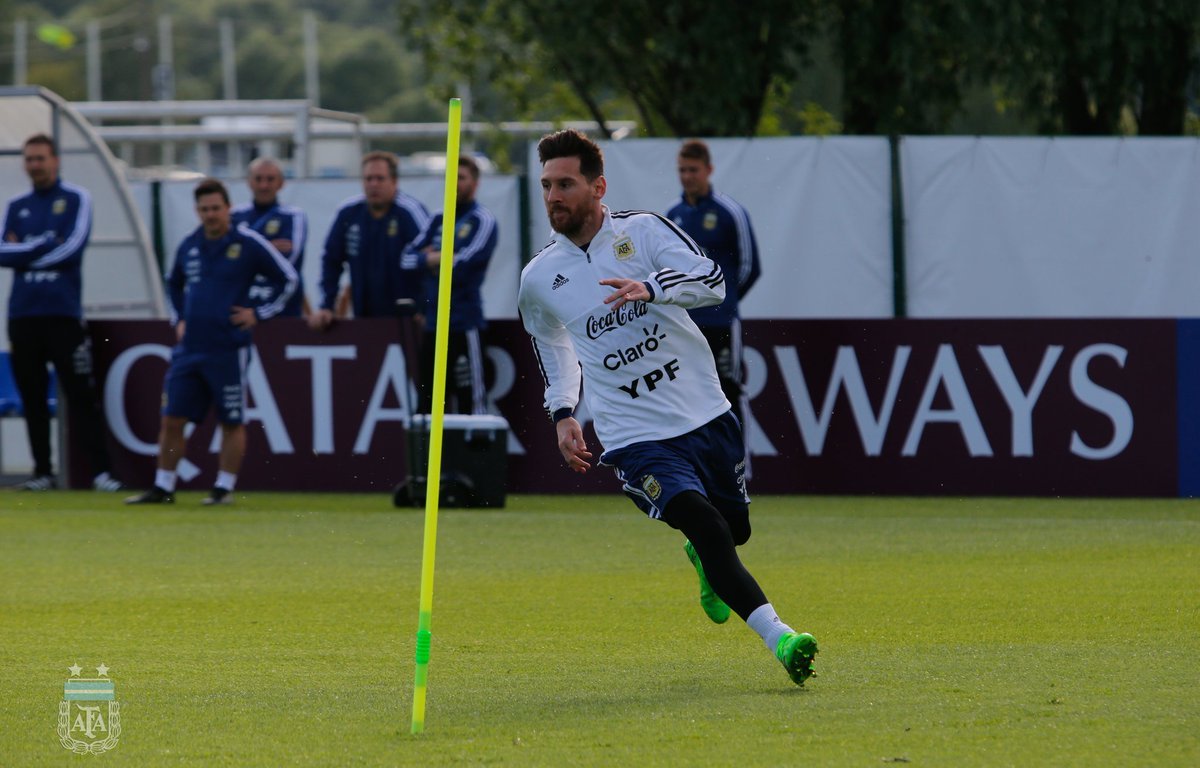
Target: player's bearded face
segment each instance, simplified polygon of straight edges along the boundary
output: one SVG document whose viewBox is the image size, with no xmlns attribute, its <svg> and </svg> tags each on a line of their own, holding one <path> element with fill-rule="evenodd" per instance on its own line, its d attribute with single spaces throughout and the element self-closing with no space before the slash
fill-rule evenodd
<svg viewBox="0 0 1200 768">
<path fill-rule="evenodd" d="M 573 204 L 567 201 L 560 201 L 547 205 L 549 220 L 552 228 L 559 233 L 570 236 L 578 233 L 584 225 L 589 208 L 588 201 L 584 200 Z"/>
<path fill-rule="evenodd" d="M 542 179 L 543 194 L 549 223 L 554 230 L 568 237 L 578 234 L 585 226 L 596 205 L 596 195 L 593 182 L 589 182 L 579 171 L 579 159 L 575 157 L 552 159 L 545 164 Z"/>
</svg>

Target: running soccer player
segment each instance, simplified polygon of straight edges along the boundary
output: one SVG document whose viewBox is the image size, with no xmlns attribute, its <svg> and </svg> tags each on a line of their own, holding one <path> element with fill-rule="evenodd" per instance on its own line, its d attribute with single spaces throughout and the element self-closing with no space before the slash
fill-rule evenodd
<svg viewBox="0 0 1200 768">
<path fill-rule="evenodd" d="M 258 323 L 279 315 L 299 283 L 295 268 L 268 241 L 247 226 L 231 227 L 229 195 L 221 181 L 205 178 L 194 190 L 196 209 L 202 225 L 184 239 L 179 247 L 167 281 L 178 345 L 174 348 L 164 383 L 164 400 L 159 441 L 158 468 L 152 489 L 125 500 L 127 504 L 173 504 L 177 467 L 186 450 L 185 425 L 202 421 L 211 407 L 215 406 L 222 435 L 218 475 L 210 494 L 201 502 L 207 505 L 232 503 L 233 492 L 246 449 L 245 411 L 245 375 L 250 353 L 251 330 Z M 275 297 L 271 303 L 252 307 L 239 305 L 259 274 L 267 277 Z"/>
<path fill-rule="evenodd" d="M 700 578 L 702 607 L 713 622 L 724 623 L 731 609 L 758 634 L 798 685 L 812 675 L 817 643 L 811 634 L 794 632 L 778 615 L 735 551 L 750 538 L 749 504 L 744 475 L 745 454 L 740 424 L 721 388 L 711 351 L 686 310 L 719 303 L 726 293 L 721 267 L 703 255 L 695 242 L 663 216 L 641 211 L 612 212 L 601 203 L 606 191 L 601 149 L 580 132 L 567 130 L 544 136 L 538 146 L 544 204 L 556 237 L 522 270 L 518 305 L 546 383 L 545 405 L 556 426 L 559 449 L 570 470 L 586 473 L 593 455 L 574 416 L 581 385 L 603 450 L 598 463 L 614 467 L 626 493 L 649 518 L 661 520 L 686 535 L 685 549 Z"/>
</svg>

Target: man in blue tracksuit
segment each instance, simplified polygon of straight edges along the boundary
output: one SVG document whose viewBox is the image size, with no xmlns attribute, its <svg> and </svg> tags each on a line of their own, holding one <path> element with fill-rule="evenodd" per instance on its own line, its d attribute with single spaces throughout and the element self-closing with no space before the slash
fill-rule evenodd
<svg viewBox="0 0 1200 768">
<path fill-rule="evenodd" d="M 297 273 L 301 274 L 307 235 L 307 217 L 301 209 L 281 204 L 278 195 L 284 184 L 284 177 L 279 162 L 266 156 L 256 158 L 248 167 L 247 182 L 252 194 L 252 203 L 234 207 L 231 212 L 231 225 L 235 228 L 244 223 L 267 239 L 282 254 L 290 261 Z M 302 281 L 279 316 L 290 317 L 307 316 L 310 312 Z M 259 276 L 250 291 L 248 306 L 257 306 L 271 303 L 274 298 L 272 287 L 264 276 Z"/>
<path fill-rule="evenodd" d="M 400 273 L 400 256 L 404 249 L 429 224 L 428 210 L 413 197 L 398 191 L 398 165 L 395 156 L 387 152 L 371 152 L 364 156 L 361 167 L 364 194 L 347 200 L 338 211 L 327 238 L 322 259 L 321 306 L 309 318 L 309 326 L 320 331 L 330 326 L 339 310 L 339 287 L 344 267 L 349 266 L 351 308 L 355 317 L 395 317 L 396 300 L 402 298 L 416 299 L 421 286 Z"/>
<path fill-rule="evenodd" d="M 185 424 L 202 421 L 211 407 L 215 406 L 222 434 L 218 476 L 205 504 L 229 504 L 246 448 L 246 435 L 243 417 L 245 406 L 245 372 L 249 359 L 252 327 L 280 314 L 298 285 L 296 269 L 263 237 L 246 226 L 231 228 L 229 196 L 221 181 L 206 179 L 195 188 L 194 195 L 201 226 L 182 241 L 167 280 L 177 341 L 164 382 L 165 402 L 162 415 L 157 474 L 152 489 L 125 501 L 132 504 L 173 503 L 177 466 L 186 448 Z M 258 275 L 266 277 L 275 295 L 273 302 L 252 307 L 242 304 Z"/>
<path fill-rule="evenodd" d="M 486 327 L 481 294 L 481 286 L 498 239 L 496 221 L 492 213 L 474 201 L 479 182 L 479 166 L 472 157 L 462 156 L 458 167 L 447 364 L 447 395 L 455 400 L 447 403 L 447 412 L 482 414 L 487 413 L 483 371 L 483 351 L 482 332 Z M 429 413 L 432 409 L 432 383 L 434 374 L 436 327 L 443 215 L 439 212 L 404 254 L 401 265 L 404 270 L 416 270 L 422 282 L 422 298 L 418 311 L 424 319 L 420 356 L 420 372 L 418 412 Z"/>
<path fill-rule="evenodd" d="M 23 490 L 51 490 L 57 485 L 52 465 L 47 397 L 49 385 L 48 363 L 53 365 L 78 431 L 69 436 L 82 445 L 94 475 L 93 488 L 111 492 L 124 487 L 109 473 L 110 463 L 105 444 L 106 429 L 95 386 L 90 342 L 83 319 L 81 297 L 83 252 L 88 243 L 91 229 L 91 199 L 88 191 L 59 179 L 59 158 L 54 140 L 43 133 L 28 138 L 23 146 L 23 164 L 34 190 L 9 202 L 0 237 L 0 266 L 14 270 L 8 318 L 13 375 L 22 400 L 34 467 L 33 476 L 16 487 Z"/>
<path fill-rule="evenodd" d="M 683 189 L 682 199 L 667 211 L 667 217 L 692 237 L 708 257 L 718 264 L 726 276 L 726 295 L 724 301 L 717 305 L 690 310 L 690 315 L 708 341 L 715 359 L 722 390 L 746 423 L 748 406 L 743 390 L 743 360 L 739 303 L 759 278 L 761 270 L 757 244 L 747 212 L 738 202 L 714 189 L 710 181 L 713 168 L 708 146 L 700 140 L 689 140 L 682 145 L 677 158 L 679 178 Z"/>
</svg>

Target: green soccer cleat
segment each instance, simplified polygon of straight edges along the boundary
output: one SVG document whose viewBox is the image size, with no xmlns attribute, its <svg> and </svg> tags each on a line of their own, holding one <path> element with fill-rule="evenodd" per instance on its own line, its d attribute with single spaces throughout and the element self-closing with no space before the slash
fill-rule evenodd
<svg viewBox="0 0 1200 768">
<path fill-rule="evenodd" d="M 712 589 L 706 577 L 699 557 L 690 541 L 685 541 L 685 552 L 698 573 L 700 585 L 700 603 L 705 613 L 714 623 L 721 624 L 727 621 L 731 613 L 730 609 L 726 604 Z"/>
<path fill-rule="evenodd" d="M 781 636 L 774 651 L 776 656 L 786 669 L 792 681 L 797 685 L 803 685 L 805 680 L 815 675 L 813 668 L 813 660 L 818 651 L 818 645 L 812 634 L 789 632 Z"/>
</svg>

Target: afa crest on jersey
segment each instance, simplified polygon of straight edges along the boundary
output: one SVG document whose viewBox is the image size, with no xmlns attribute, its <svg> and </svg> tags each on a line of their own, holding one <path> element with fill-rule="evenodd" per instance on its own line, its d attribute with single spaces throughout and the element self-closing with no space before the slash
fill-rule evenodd
<svg viewBox="0 0 1200 768">
<path fill-rule="evenodd" d="M 472 229 L 472 222 L 468 220 L 459 224 L 456 235 L 457 239 L 463 240 L 470 236 Z"/>
<path fill-rule="evenodd" d="M 266 235 L 272 237 L 279 233 L 281 226 L 280 219 L 272 218 L 266 225 L 264 230 Z"/>
<path fill-rule="evenodd" d="M 716 213 L 711 211 L 706 213 L 703 220 L 703 227 L 707 230 L 712 230 L 716 228 L 718 223 L 718 217 Z"/>
<path fill-rule="evenodd" d="M 225 254 L 228 259 L 235 260 L 239 258 L 241 254 L 241 243 L 233 243 L 228 248 Z"/>
<path fill-rule="evenodd" d="M 387 237 L 395 237 L 398 233 L 399 227 L 398 222 L 395 218 L 391 218 L 388 223 L 387 233 Z"/>
<path fill-rule="evenodd" d="M 65 198 L 57 198 L 52 205 L 52 213 L 55 215 L 60 215 L 64 213 L 67 206 L 67 202 Z"/>
<path fill-rule="evenodd" d="M 627 235 L 619 238 L 614 242 L 613 247 L 615 258 L 619 261 L 624 261 L 632 258 L 635 254 L 635 249 L 631 237 Z"/>
</svg>

